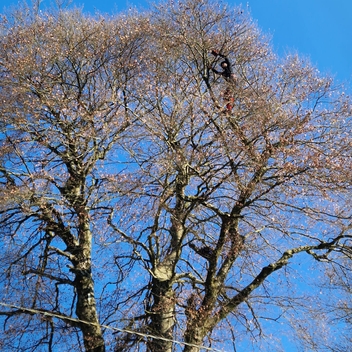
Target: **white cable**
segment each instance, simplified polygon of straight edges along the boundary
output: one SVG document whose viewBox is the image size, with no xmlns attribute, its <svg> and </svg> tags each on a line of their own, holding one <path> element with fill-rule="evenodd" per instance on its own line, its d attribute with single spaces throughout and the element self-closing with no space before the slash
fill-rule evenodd
<svg viewBox="0 0 352 352">
<path fill-rule="evenodd" d="M 35 309 L 27 308 L 1 302 L 0 301 L 0 305 L 9 308 L 21 310 L 25 312 L 36 314 L 41 314 L 47 316 L 58 318 L 64 320 L 68 320 L 76 323 L 80 323 L 97 326 L 97 325 L 103 328 L 126 333 L 133 334 L 139 336 L 170 342 L 181 345 L 185 345 L 198 348 L 209 351 L 218 352 L 223 352 L 217 349 L 211 348 L 205 346 L 197 345 L 185 342 L 178 341 L 162 337 L 149 334 L 146 334 L 139 332 L 131 330 L 118 328 L 105 325 L 98 324 L 86 321 L 49 312 L 45 312 Z"/>
</svg>

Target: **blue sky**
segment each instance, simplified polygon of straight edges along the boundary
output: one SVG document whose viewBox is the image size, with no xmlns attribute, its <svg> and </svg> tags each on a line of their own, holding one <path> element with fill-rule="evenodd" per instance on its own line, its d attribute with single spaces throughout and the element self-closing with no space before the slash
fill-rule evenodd
<svg viewBox="0 0 352 352">
<path fill-rule="evenodd" d="M 257 21 L 258 25 L 263 31 L 272 35 L 275 49 L 281 54 L 294 50 L 301 54 L 310 58 L 312 62 L 321 72 L 331 74 L 340 81 L 352 81 L 352 0 L 249 0 L 248 3 L 253 19 Z"/>
<path fill-rule="evenodd" d="M 276 52 L 282 55 L 293 51 L 310 58 L 311 62 L 323 73 L 331 74 L 340 82 L 352 82 L 352 0 L 248 0 L 241 3 L 243 7 L 248 8 L 253 18 L 261 29 L 272 36 L 272 42 Z M 114 12 L 122 10 L 132 6 L 139 8 L 147 7 L 147 1 L 141 0 L 72 0 L 73 5 L 82 5 L 85 11 Z M 17 4 L 19 0 L 0 0 L 0 8 Z M 229 5 L 241 4 L 240 1 L 228 0 Z M 43 4 L 50 4 L 54 0 L 43 0 Z"/>
</svg>

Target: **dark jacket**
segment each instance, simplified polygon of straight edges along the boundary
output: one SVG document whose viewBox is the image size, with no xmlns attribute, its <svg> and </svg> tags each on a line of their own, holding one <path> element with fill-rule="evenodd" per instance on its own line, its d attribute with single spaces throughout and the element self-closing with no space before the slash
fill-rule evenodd
<svg viewBox="0 0 352 352">
<path fill-rule="evenodd" d="M 227 65 L 224 69 L 223 67 L 223 71 L 219 71 L 212 67 L 212 71 L 217 74 L 223 76 L 225 80 L 229 81 L 233 81 L 234 79 L 234 75 L 232 69 L 232 65 L 228 58 L 225 56 L 221 54 L 217 54 L 225 60 L 221 62 L 226 64 Z"/>
</svg>

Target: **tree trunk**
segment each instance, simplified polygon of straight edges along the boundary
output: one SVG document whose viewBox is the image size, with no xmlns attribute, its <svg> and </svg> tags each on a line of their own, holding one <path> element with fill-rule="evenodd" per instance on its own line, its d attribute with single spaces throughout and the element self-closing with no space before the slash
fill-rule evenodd
<svg viewBox="0 0 352 352">
<path fill-rule="evenodd" d="M 83 206 L 76 209 L 79 219 L 79 248 L 76 255 L 77 262 L 74 262 L 74 268 L 73 270 L 76 276 L 74 281 L 77 295 L 76 315 L 79 319 L 89 323 L 81 323 L 80 327 L 83 334 L 85 348 L 86 352 L 105 352 L 105 344 L 99 322 L 94 293 L 94 283 L 91 270 L 91 258 L 92 236 L 89 224 L 89 214 Z"/>
<path fill-rule="evenodd" d="M 183 352 L 199 352 L 200 348 L 195 346 L 201 346 L 203 344 L 203 340 L 206 334 L 203 328 L 198 326 L 194 326 L 196 327 L 188 327 L 185 334 L 185 342 L 191 345 L 185 345 Z"/>
<path fill-rule="evenodd" d="M 172 340 L 173 338 L 173 332 L 175 321 L 175 303 L 174 296 L 175 294 L 169 281 L 161 281 L 155 278 L 153 280 L 153 305 L 150 313 L 151 322 L 149 326 L 149 334 Z M 153 352 L 172 352 L 172 342 L 156 339 L 151 339 L 148 343 L 148 351 Z"/>
<path fill-rule="evenodd" d="M 81 323 L 80 326 L 84 339 L 84 344 L 86 352 L 105 352 L 105 345 L 100 325 L 99 324 L 98 316 L 96 308 L 96 304 L 94 296 L 94 286 L 92 276 L 89 270 L 76 273 L 75 285 L 77 293 L 77 300 L 76 313 L 79 319 L 90 323 L 89 324 Z"/>
</svg>

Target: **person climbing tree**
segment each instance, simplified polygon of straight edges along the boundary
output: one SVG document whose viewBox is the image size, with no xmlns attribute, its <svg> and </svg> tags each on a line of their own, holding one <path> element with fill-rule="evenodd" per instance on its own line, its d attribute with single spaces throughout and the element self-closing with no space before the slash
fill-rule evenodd
<svg viewBox="0 0 352 352">
<path fill-rule="evenodd" d="M 220 65 L 223 70 L 224 71 L 219 71 L 213 67 L 211 67 L 212 71 L 217 74 L 223 76 L 226 81 L 231 83 L 235 83 L 236 79 L 234 74 L 232 70 L 232 65 L 228 57 L 220 53 L 219 54 L 217 50 L 212 50 L 212 54 L 216 57 L 220 57 L 224 59 L 220 64 Z"/>
<path fill-rule="evenodd" d="M 228 57 L 220 53 L 216 50 L 212 50 L 212 52 L 211 52 L 215 57 L 219 57 L 223 58 L 223 60 L 220 64 L 220 65 L 223 70 L 219 71 L 211 65 L 211 70 L 216 74 L 220 75 L 229 83 L 231 83 L 231 86 L 234 86 L 236 82 L 236 78 L 232 70 L 232 65 Z M 231 111 L 233 107 L 234 100 L 233 91 L 233 87 L 227 87 L 225 91 L 223 93 L 223 98 L 226 104 L 226 112 Z"/>
</svg>

